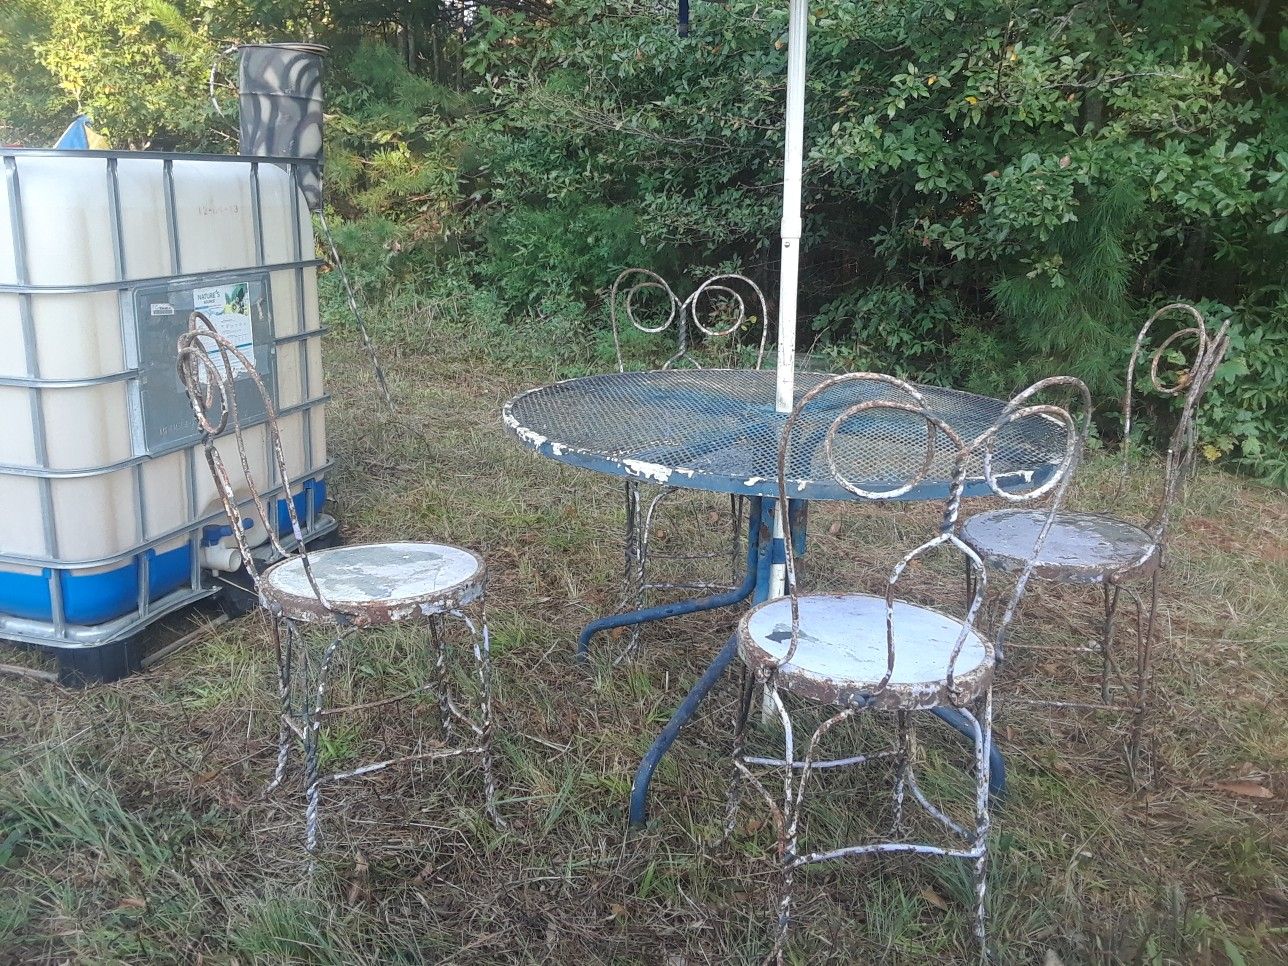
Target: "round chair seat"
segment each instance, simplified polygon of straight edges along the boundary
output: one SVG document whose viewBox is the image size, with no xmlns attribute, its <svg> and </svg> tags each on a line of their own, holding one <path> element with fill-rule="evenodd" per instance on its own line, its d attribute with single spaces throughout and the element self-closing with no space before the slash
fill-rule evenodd
<svg viewBox="0 0 1288 966">
<path fill-rule="evenodd" d="M 355 625 L 370 626 L 431 616 L 469 604 L 482 595 L 486 574 L 484 562 L 470 551 L 451 546 L 431 543 L 391 543 L 344 546 L 308 553 L 312 575 L 326 603 L 320 602 L 308 580 L 302 556 L 291 556 L 265 570 L 261 579 L 261 594 L 267 606 L 276 606 L 288 618 L 311 622 L 331 622 L 342 616 Z"/>
<path fill-rule="evenodd" d="M 900 601 L 894 602 L 894 669 L 889 681 L 878 693 L 877 688 L 887 669 L 886 600 L 881 596 L 853 594 L 798 597 L 800 613 L 798 647 L 790 663 L 778 669 L 777 682 L 790 692 L 828 705 L 858 705 L 893 710 L 910 710 L 952 706 L 976 698 L 990 685 L 994 662 L 992 645 L 973 631 L 968 631 L 954 669 L 953 694 L 949 695 L 947 675 L 950 656 L 964 623 L 937 611 Z M 779 598 L 758 605 L 743 618 L 737 631 L 740 657 L 754 670 L 780 661 L 791 645 L 791 599 Z"/>
<path fill-rule="evenodd" d="M 1148 574 L 1158 566 L 1159 548 L 1147 532 L 1136 526 L 1103 514 L 1059 512 L 1036 560 L 1034 573 L 1040 577 L 1068 583 L 1101 583 L 1116 577 Z M 1001 509 L 977 514 L 966 520 L 961 529 L 961 538 L 978 553 L 988 568 L 1017 572 L 1024 568 L 1047 517 L 1042 510 Z"/>
</svg>

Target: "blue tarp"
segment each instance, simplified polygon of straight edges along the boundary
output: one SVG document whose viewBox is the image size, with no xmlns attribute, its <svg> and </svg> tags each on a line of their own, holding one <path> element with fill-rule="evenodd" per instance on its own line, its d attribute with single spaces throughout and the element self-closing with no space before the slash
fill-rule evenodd
<svg viewBox="0 0 1288 966">
<path fill-rule="evenodd" d="M 62 134 L 54 146 L 55 150 L 73 150 L 100 149 L 107 147 L 105 140 L 99 133 L 93 130 L 89 116 L 85 114 L 79 114 Z"/>
</svg>

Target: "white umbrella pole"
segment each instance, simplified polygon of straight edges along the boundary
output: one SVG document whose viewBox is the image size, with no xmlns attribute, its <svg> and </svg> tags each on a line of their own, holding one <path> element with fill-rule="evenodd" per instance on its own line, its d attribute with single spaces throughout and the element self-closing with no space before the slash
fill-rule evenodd
<svg viewBox="0 0 1288 966">
<path fill-rule="evenodd" d="M 807 0 L 790 0 L 789 15 L 783 198 L 781 229 L 781 266 L 779 300 L 776 411 L 789 414 L 794 404 L 794 373 L 800 238 L 802 230 L 802 190 L 804 111 L 808 17 Z M 776 563 L 771 570 L 770 597 L 782 596 L 785 586 L 785 567 Z M 785 532 L 782 514 L 786 512 L 786 507 L 776 507 L 774 530 L 775 541 L 782 540 Z"/>
<path fill-rule="evenodd" d="M 794 375 L 800 238 L 802 231 L 802 188 L 804 109 L 808 18 L 807 0 L 789 0 L 787 85 L 785 112 L 785 138 L 779 303 L 776 408 L 779 413 L 790 413 L 794 405 Z M 773 564 L 771 568 L 769 598 L 782 597 L 785 591 L 785 565 Z M 775 507 L 773 532 L 774 546 L 784 539 L 786 506 Z M 776 719 L 776 712 L 767 696 L 762 694 L 761 720 L 763 726 L 770 726 Z"/>
</svg>

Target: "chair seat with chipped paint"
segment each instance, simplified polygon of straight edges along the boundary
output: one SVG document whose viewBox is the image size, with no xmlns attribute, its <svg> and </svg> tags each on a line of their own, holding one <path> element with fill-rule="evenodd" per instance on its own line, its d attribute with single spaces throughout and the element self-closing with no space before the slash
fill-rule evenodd
<svg viewBox="0 0 1288 966">
<path fill-rule="evenodd" d="M 261 594 L 267 606 L 279 608 L 284 616 L 301 621 L 323 623 L 344 620 L 355 626 L 378 626 L 410 619 L 419 620 L 456 610 L 477 601 L 485 591 L 486 569 L 484 562 L 471 551 L 437 543 L 391 543 L 344 546 L 310 553 L 308 560 L 321 601 L 310 584 L 302 556 L 291 556 L 267 569 L 261 577 Z"/>
<path fill-rule="evenodd" d="M 1147 576 L 1159 563 L 1162 547 L 1144 529 L 1108 515 L 1095 513 L 1067 512 L 1057 515 L 1036 560 L 1034 575 L 1063 582 L 1096 584 L 1129 576 Z M 1029 559 L 1045 520 L 1045 513 L 1030 509 L 1001 509 L 977 514 L 964 521 L 961 538 L 980 555 L 988 568 L 1017 573 Z"/>
<path fill-rule="evenodd" d="M 899 710 L 923 710 L 976 700 L 990 684 L 993 668 L 993 645 L 957 619 L 932 609 L 896 600 L 893 615 L 895 663 L 889 679 L 885 681 L 888 655 L 886 598 L 863 594 L 802 596 L 798 598 L 800 629 L 797 649 L 788 664 L 779 665 L 792 640 L 790 598 L 777 598 L 757 606 L 744 617 L 738 628 L 740 658 L 754 670 L 776 665 L 779 684 L 791 692 L 826 705 Z M 966 638 L 955 666 L 950 693 L 947 671 L 951 650 L 965 627 Z"/>
</svg>

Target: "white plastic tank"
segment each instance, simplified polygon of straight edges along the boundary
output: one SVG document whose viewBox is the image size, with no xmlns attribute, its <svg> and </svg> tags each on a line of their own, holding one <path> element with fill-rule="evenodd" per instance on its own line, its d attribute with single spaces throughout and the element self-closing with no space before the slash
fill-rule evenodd
<svg viewBox="0 0 1288 966">
<path fill-rule="evenodd" d="M 87 645 L 122 633 L 211 590 L 207 571 L 231 562 L 219 548 L 223 515 L 175 369 L 175 343 L 194 309 L 202 310 L 252 357 L 275 396 L 297 506 L 308 527 L 316 527 L 325 493 L 326 452 L 315 256 L 311 220 L 297 184 L 294 162 L 212 156 L 0 150 L 0 565 L 0 637 L 57 645 Z M 279 484 L 271 473 L 262 411 L 247 392 L 242 416 L 252 425 L 252 471 L 261 490 Z M 237 473 L 241 467 L 229 437 L 224 462 Z"/>
</svg>

